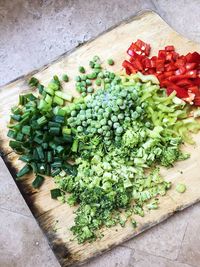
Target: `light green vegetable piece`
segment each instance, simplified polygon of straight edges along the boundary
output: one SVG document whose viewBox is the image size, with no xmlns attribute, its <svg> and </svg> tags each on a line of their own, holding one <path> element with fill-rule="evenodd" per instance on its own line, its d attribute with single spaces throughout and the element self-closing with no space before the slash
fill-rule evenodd
<svg viewBox="0 0 200 267">
<path fill-rule="evenodd" d="M 180 183 L 176 185 L 176 191 L 179 193 L 184 193 L 186 190 L 186 186 L 187 185 L 183 184 Z"/>
</svg>

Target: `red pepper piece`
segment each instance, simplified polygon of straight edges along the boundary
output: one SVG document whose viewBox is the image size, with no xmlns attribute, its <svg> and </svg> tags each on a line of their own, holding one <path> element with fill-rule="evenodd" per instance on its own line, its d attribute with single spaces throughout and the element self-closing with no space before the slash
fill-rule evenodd
<svg viewBox="0 0 200 267">
<path fill-rule="evenodd" d="M 197 70 L 191 70 L 186 73 L 189 77 L 190 78 L 196 78 L 197 76 Z"/>
<path fill-rule="evenodd" d="M 183 66 L 180 67 L 180 68 L 175 71 L 175 75 L 181 75 L 185 73 L 186 72 L 186 68 Z"/>
<path fill-rule="evenodd" d="M 149 44 L 146 43 L 139 39 L 134 43 L 144 52 L 144 54 L 147 56 L 149 56 L 150 52 L 150 48 L 151 49 Z"/>
<path fill-rule="evenodd" d="M 178 59 L 177 60 L 174 64 L 177 68 L 184 67 L 186 63 L 186 61 L 185 57 L 181 57 Z"/>
<path fill-rule="evenodd" d="M 193 63 L 195 62 L 191 63 L 186 63 L 185 66 L 186 70 L 194 70 L 196 68 L 197 64 L 198 63 Z"/>
<path fill-rule="evenodd" d="M 137 53 L 137 56 L 139 54 L 140 56 L 142 52 L 140 48 L 134 43 L 133 42 L 129 48 L 128 48 L 127 52 L 131 57 L 135 57 Z"/>
<path fill-rule="evenodd" d="M 156 68 L 156 64 L 157 58 L 158 57 L 154 56 L 151 58 L 151 62 L 152 68 Z"/>
<path fill-rule="evenodd" d="M 183 75 L 174 75 L 168 78 L 170 82 L 175 82 L 179 80 L 181 80 L 187 78 L 187 76 Z"/>
<path fill-rule="evenodd" d="M 166 76 L 165 78 L 165 74 L 161 73 L 162 74 L 156 74 L 158 75 L 154 74 L 156 75 L 160 82 L 160 83 L 165 80 Z"/>
<path fill-rule="evenodd" d="M 146 74 L 152 74 L 156 75 L 155 71 L 152 67 L 152 69 L 148 69 L 145 73 Z"/>
<path fill-rule="evenodd" d="M 178 53 L 174 51 L 173 54 L 173 60 L 175 61 L 179 58 L 179 54 Z"/>
<path fill-rule="evenodd" d="M 129 75 L 133 73 L 136 73 L 137 71 L 138 70 L 134 68 L 132 64 L 133 63 L 128 62 L 130 61 L 124 60 L 124 63 L 123 61 L 122 66 L 126 69 L 126 73 Z"/>
<path fill-rule="evenodd" d="M 166 46 L 165 49 L 165 51 L 175 51 L 175 49 L 173 45 L 169 45 L 171 46 Z"/>
<path fill-rule="evenodd" d="M 166 58 L 166 51 L 164 50 L 159 50 L 158 54 L 158 58 L 161 59 L 165 60 Z"/>
<path fill-rule="evenodd" d="M 190 91 L 196 95 L 194 96 L 200 96 L 200 91 L 198 87 L 199 86 L 190 86 L 189 88 L 188 86 L 188 91 Z"/>
<path fill-rule="evenodd" d="M 172 52 L 167 52 L 166 55 L 166 61 L 171 61 L 169 62 L 173 61 L 174 55 L 174 53 Z"/>
<path fill-rule="evenodd" d="M 174 64 L 174 62 L 169 63 L 165 64 L 165 69 L 167 72 L 170 71 L 176 70 L 177 68 Z"/>
<path fill-rule="evenodd" d="M 189 97 L 187 90 L 184 89 L 178 86 L 174 85 L 173 85 L 169 87 L 167 87 L 167 94 L 169 95 L 174 91 L 176 91 L 176 96 L 180 98 L 185 98 Z"/>
<path fill-rule="evenodd" d="M 180 75 L 174 75 L 170 77 L 169 76 L 169 81 L 174 82 L 184 79 L 192 78 L 196 78 L 197 76 L 197 70 L 190 70 L 192 71 L 188 71 L 187 73 Z"/>
<path fill-rule="evenodd" d="M 195 107 L 196 106 L 200 106 L 200 96 L 196 96 L 198 97 L 195 97 L 194 102 Z"/>
<path fill-rule="evenodd" d="M 187 62 L 191 63 L 195 63 L 194 62 L 199 64 L 200 62 L 200 54 L 198 52 L 194 52 L 192 53 L 188 53 L 185 57 L 187 61 Z"/>
<path fill-rule="evenodd" d="M 200 86 L 200 78 L 198 76 L 197 78 L 193 80 L 193 84 L 199 86 Z"/>
<path fill-rule="evenodd" d="M 146 69 L 152 68 L 152 64 L 150 59 L 146 57 L 147 58 L 142 59 L 142 63 L 145 69 L 148 68 Z"/>
<path fill-rule="evenodd" d="M 165 61 L 161 59 L 157 59 L 156 62 L 156 71 L 164 71 L 164 65 Z"/>
<path fill-rule="evenodd" d="M 163 74 L 165 78 L 167 78 L 173 75 L 174 75 L 174 71 L 165 71 Z"/>
<path fill-rule="evenodd" d="M 187 86 L 193 86 L 193 82 L 191 80 L 187 79 L 183 79 L 179 81 L 175 84 L 181 87 L 187 87 L 185 86 L 189 87 Z"/>
</svg>

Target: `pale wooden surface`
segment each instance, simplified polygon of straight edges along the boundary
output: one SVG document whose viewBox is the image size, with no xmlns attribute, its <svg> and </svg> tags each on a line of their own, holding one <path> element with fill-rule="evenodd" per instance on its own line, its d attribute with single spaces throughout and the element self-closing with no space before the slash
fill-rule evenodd
<svg viewBox="0 0 200 267">
<path fill-rule="evenodd" d="M 149 212 L 144 218 L 137 218 L 139 225 L 135 232 L 128 222 L 126 228 L 117 227 L 104 230 L 105 234 L 104 238 L 91 244 L 77 245 L 76 241 L 69 241 L 72 237 L 71 233 L 68 229 L 73 223 L 73 209 L 68 207 L 66 204 L 62 205 L 57 201 L 50 199 L 49 189 L 55 187 L 52 181 L 49 177 L 39 191 L 33 191 L 30 186 L 32 179 L 28 175 L 24 180 L 22 189 L 25 197 L 30 205 L 42 228 L 49 238 L 50 242 L 53 246 L 54 250 L 62 264 L 66 266 L 76 262 L 80 263 L 134 236 L 140 232 L 165 219 L 176 211 L 199 201 L 200 197 L 200 191 L 199 187 L 200 183 L 199 171 L 200 163 L 199 157 L 200 149 L 200 139 L 198 135 L 195 137 L 197 142 L 195 146 L 188 146 L 186 149 L 192 153 L 191 158 L 186 161 L 178 163 L 173 169 L 166 170 L 162 170 L 164 176 L 175 184 L 179 181 L 184 182 L 187 186 L 188 190 L 183 195 L 176 193 L 173 187 L 166 196 L 161 198 L 159 210 Z M 116 63 L 114 67 L 116 71 L 120 70 L 122 61 L 126 56 L 126 50 L 130 42 L 139 38 L 152 44 L 153 49 L 152 54 L 167 44 L 174 44 L 178 52 L 183 53 L 190 51 L 200 51 L 200 45 L 192 42 L 179 35 L 175 32 L 156 14 L 152 12 L 147 12 L 135 18 L 130 22 L 124 23 L 111 31 L 104 34 L 95 40 L 84 45 L 68 55 L 64 56 L 59 60 L 51 65 L 46 67 L 38 72 L 35 76 L 45 84 L 49 81 L 54 74 L 60 75 L 64 72 L 68 73 L 70 77 L 76 76 L 78 65 L 87 65 L 90 58 L 97 54 L 104 60 L 112 56 Z M 14 168 L 19 169 L 23 164 L 17 160 L 16 154 L 12 152 L 8 146 L 8 139 L 6 136 L 7 131 L 6 127 L 9 117 L 9 111 L 11 107 L 17 103 L 19 93 L 27 90 L 26 80 L 29 78 L 25 77 L 0 89 L 0 143 L 6 159 Z M 72 90 L 74 82 L 72 81 L 64 85 L 64 89 L 72 91 L 74 95 L 78 95 Z M 183 174 L 179 173 L 182 169 Z M 55 227 L 58 229 L 55 233 Z"/>
</svg>

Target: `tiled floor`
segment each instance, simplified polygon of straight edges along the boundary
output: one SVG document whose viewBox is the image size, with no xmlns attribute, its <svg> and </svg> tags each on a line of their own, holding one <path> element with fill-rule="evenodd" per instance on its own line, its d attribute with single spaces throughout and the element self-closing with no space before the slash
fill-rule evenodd
<svg viewBox="0 0 200 267">
<path fill-rule="evenodd" d="M 157 11 L 174 29 L 195 41 L 200 41 L 200 25 L 199 21 L 200 7 L 200 0 L 191 1 L 183 0 L 176 1 L 172 0 L 167 1 L 157 0 L 147 1 L 131 0 L 127 1 L 123 0 L 84 0 L 69 1 L 61 0 L 22 0 L 8 1 L 0 0 L 0 85 L 4 84 L 51 61 L 63 53 L 73 48 L 77 45 L 95 36 L 117 23 L 133 15 L 140 10 L 147 8 Z M 165 222 L 149 230 L 141 235 L 84 265 L 86 267 L 190 267 L 200 267 L 200 203 L 192 207 L 174 216 Z M 0 160 L 0 267 L 55 267 L 59 265 L 38 225 L 26 205 L 9 173 L 6 169 L 2 160 Z"/>
</svg>

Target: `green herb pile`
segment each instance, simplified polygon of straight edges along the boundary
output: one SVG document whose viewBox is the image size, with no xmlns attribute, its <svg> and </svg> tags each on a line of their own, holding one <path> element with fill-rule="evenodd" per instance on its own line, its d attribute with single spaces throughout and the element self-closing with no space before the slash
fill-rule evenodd
<svg viewBox="0 0 200 267">
<path fill-rule="evenodd" d="M 159 165 L 170 167 L 178 160 L 185 160 L 189 155 L 181 151 L 181 144 L 193 140 L 188 136 L 188 132 L 197 132 L 200 128 L 199 123 L 193 118 L 188 118 L 189 110 L 188 106 L 173 94 L 166 96 L 165 90 L 160 89 L 157 79 L 153 76 L 144 76 L 139 73 L 131 76 L 119 75 L 102 69 L 99 58 L 97 57 L 89 63 L 94 72 L 90 74 L 84 74 L 76 77 L 76 89 L 81 93 L 82 97 L 76 99 L 70 104 L 66 105 L 65 101 L 72 101 L 72 96 L 62 92 L 62 87 L 57 75 L 46 88 L 35 79 L 31 79 L 31 85 L 39 88 L 39 95 L 28 94 L 20 97 L 20 104 L 12 110 L 10 129 L 8 135 L 12 139 L 9 144 L 15 151 L 22 154 L 20 159 L 27 163 L 18 174 L 18 178 L 33 170 L 36 175 L 33 185 L 36 189 L 41 185 L 44 179 L 43 174 L 53 176 L 58 188 L 51 191 L 51 196 L 71 205 L 79 204 L 76 213 L 75 223 L 71 229 L 78 242 L 92 241 L 102 236 L 103 226 L 110 227 L 119 223 L 123 227 L 130 216 L 134 228 L 136 224 L 134 214 L 144 216 L 146 209 L 158 209 L 158 197 L 165 195 L 171 184 L 163 179 L 159 173 Z M 68 75 L 63 75 L 65 83 L 69 80 Z M 79 71 L 85 73 L 85 68 L 80 66 Z M 108 64 L 113 66 L 114 62 L 110 59 Z M 93 94 L 95 87 L 100 88 Z"/>
</svg>

